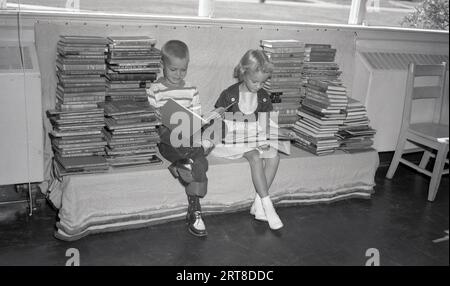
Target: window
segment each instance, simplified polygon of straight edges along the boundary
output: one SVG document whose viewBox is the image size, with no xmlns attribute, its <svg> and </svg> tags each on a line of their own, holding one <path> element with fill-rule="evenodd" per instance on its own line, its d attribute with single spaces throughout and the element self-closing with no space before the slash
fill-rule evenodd
<svg viewBox="0 0 450 286">
<path fill-rule="evenodd" d="M 95 1 L 79 0 L 0 0 L 0 8 L 17 9 L 20 3 L 22 10 L 91 11 L 111 13 L 145 14 L 158 15 L 185 16 L 194 17 L 198 15 L 215 18 L 262 20 L 289 21 L 312 23 L 343 24 L 352 24 L 374 26 L 406 27 L 440 29 L 448 30 L 448 0 L 163 0 L 123 0 L 119 1 L 109 0 L 99 0 Z M 428 27 L 429 20 L 425 18 L 444 23 Z"/>
</svg>

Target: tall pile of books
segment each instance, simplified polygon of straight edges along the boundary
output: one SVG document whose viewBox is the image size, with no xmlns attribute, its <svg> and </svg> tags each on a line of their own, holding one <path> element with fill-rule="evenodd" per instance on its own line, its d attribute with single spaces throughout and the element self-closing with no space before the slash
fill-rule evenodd
<svg viewBox="0 0 450 286">
<path fill-rule="evenodd" d="M 316 80 L 310 79 L 306 85 L 306 96 L 297 112 L 298 116 L 298 120 L 293 127 L 294 132 L 299 136 L 294 142 L 295 145 L 312 153 L 318 155 L 326 155 L 334 152 L 339 145 L 336 135 L 339 129 L 339 125 L 343 124 L 346 117 L 345 111 L 347 106 L 348 100 L 345 86 L 333 82 Z"/>
<path fill-rule="evenodd" d="M 300 89 L 302 85 L 302 73 L 305 54 L 305 44 L 299 41 L 290 39 L 286 40 L 261 40 L 261 46 L 264 52 L 274 65 L 274 70 L 270 79 L 265 82 L 264 89 L 270 94 L 275 111 L 279 111 L 278 123 L 282 126 L 290 126 L 297 120 L 296 111 L 300 104 L 301 100 L 301 96 Z"/>
<path fill-rule="evenodd" d="M 349 98 L 346 113 L 346 117 L 343 123 L 339 128 L 337 135 L 339 142 L 339 149 L 349 153 L 362 152 L 372 150 L 373 140 L 376 131 L 369 126 L 369 120 L 365 106 L 355 99 Z"/>
<path fill-rule="evenodd" d="M 308 42 L 305 46 L 305 61 L 303 71 L 303 81 L 302 96 L 305 97 L 305 86 L 309 79 L 329 81 L 339 83 L 341 82 L 340 78 L 341 72 L 338 65 L 335 61 L 336 49 L 332 48 L 330 44 L 308 44 Z"/>
<path fill-rule="evenodd" d="M 137 102 L 147 102 L 146 87 L 155 80 L 160 70 L 161 52 L 154 47 L 156 43 L 156 39 L 146 36 L 126 36 L 108 37 L 108 47 L 107 60 L 108 70 L 106 75 L 107 79 L 107 101 L 128 100 L 133 100 Z"/>
<path fill-rule="evenodd" d="M 114 101 L 106 102 L 104 106 L 106 126 L 104 133 L 107 139 L 106 158 L 110 165 L 114 167 L 120 167 L 140 165 L 149 165 L 158 164 L 162 162 L 157 156 L 157 144 L 160 140 L 155 126 L 161 125 L 160 120 L 156 113 L 154 108 L 148 105 L 144 106 L 138 102 L 131 100 L 127 101 Z"/>
<path fill-rule="evenodd" d="M 105 59 L 106 43 L 106 39 L 101 37 L 87 36 L 61 36 L 57 46 L 57 58 L 56 62 L 58 82 L 57 86 L 56 95 L 57 100 L 56 107 L 61 110 L 75 110 L 91 108 L 97 108 L 97 103 L 105 101 L 106 90 L 104 75 L 106 71 Z"/>
<path fill-rule="evenodd" d="M 57 46 L 57 58 L 56 63 L 58 80 L 56 94 L 57 101 L 54 110 L 48 110 L 47 114 L 54 128 L 50 133 L 56 166 L 61 175 L 80 173 L 102 172 L 108 169 L 107 163 L 103 156 L 106 143 L 101 131 L 105 127 L 103 109 L 98 106 L 105 102 L 105 92 L 106 92 L 104 75 L 106 70 L 105 59 L 106 39 L 101 37 L 87 36 L 61 36 Z"/>
</svg>

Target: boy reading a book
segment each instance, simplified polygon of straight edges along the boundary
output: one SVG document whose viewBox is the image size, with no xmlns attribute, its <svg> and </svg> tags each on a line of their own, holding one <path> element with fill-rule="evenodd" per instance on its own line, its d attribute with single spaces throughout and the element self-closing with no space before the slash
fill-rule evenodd
<svg viewBox="0 0 450 286">
<path fill-rule="evenodd" d="M 160 137 L 159 150 L 162 156 L 173 163 L 169 166 L 170 172 L 177 178 L 185 188 L 188 200 L 188 209 L 187 213 L 188 229 L 194 236 L 206 236 L 207 232 L 201 213 L 200 198 L 203 198 L 207 192 L 207 184 L 208 180 L 206 174 L 208 167 L 208 162 L 206 157 L 215 145 L 209 140 L 203 140 L 197 143 L 201 144 L 192 144 L 192 137 L 189 146 L 179 146 L 171 143 L 171 130 L 162 124 L 158 130 Z M 189 51 L 187 46 L 184 42 L 177 40 L 170 40 L 161 47 L 163 68 L 163 76 L 153 83 L 147 90 L 148 98 L 151 105 L 157 108 L 161 107 L 171 98 L 181 105 L 200 115 L 201 111 L 201 107 L 199 95 L 197 88 L 184 81 L 186 76 L 189 62 Z"/>
</svg>

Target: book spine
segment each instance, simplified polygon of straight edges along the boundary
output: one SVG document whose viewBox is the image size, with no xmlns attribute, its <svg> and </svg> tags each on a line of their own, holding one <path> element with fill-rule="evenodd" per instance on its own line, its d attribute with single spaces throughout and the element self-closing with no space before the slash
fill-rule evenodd
<svg viewBox="0 0 450 286">
<path fill-rule="evenodd" d="M 105 74 L 105 70 L 68 70 L 60 69 L 58 66 L 58 72 L 64 75 L 101 75 Z"/>
<path fill-rule="evenodd" d="M 303 59 L 304 57 L 304 53 L 270 53 L 266 52 L 266 53 L 270 59 Z"/>
<path fill-rule="evenodd" d="M 301 73 L 272 73 L 271 77 L 272 81 L 273 79 L 290 78 L 302 78 L 303 74 Z"/>
<path fill-rule="evenodd" d="M 65 71 L 74 70 L 104 70 L 106 69 L 106 65 L 104 64 L 98 64 L 100 65 L 94 64 L 80 64 L 82 65 L 74 64 L 64 64 L 60 62 L 57 62 L 56 64 L 58 68 Z"/>
<path fill-rule="evenodd" d="M 74 111 L 82 109 L 97 108 L 97 104 L 92 103 L 88 104 L 73 104 L 71 105 L 67 104 L 63 104 L 57 103 L 56 106 L 60 109 L 64 111 Z"/>
<path fill-rule="evenodd" d="M 263 47 L 263 50 L 266 51 L 273 53 L 304 53 L 305 49 L 304 48 L 294 47 L 283 47 L 275 48 Z"/>
<path fill-rule="evenodd" d="M 104 85 L 100 86 L 95 86 L 89 85 L 85 86 L 71 87 L 64 86 L 59 85 L 57 88 L 63 93 L 75 93 L 73 94 L 80 93 L 88 93 L 103 92 L 103 95 L 106 91 L 106 87 Z"/>
</svg>

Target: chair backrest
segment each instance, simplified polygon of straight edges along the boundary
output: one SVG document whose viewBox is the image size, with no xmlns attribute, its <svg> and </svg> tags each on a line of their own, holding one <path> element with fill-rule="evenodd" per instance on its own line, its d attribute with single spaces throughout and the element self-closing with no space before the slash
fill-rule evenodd
<svg viewBox="0 0 450 286">
<path fill-rule="evenodd" d="M 403 115 L 402 129 L 408 127 L 411 119 L 411 113 L 413 102 L 413 100 L 420 99 L 436 99 L 435 104 L 433 118 L 433 123 L 439 123 L 441 116 L 445 93 L 446 76 L 447 68 L 447 63 L 443 62 L 442 64 L 430 65 L 418 65 L 414 63 L 409 63 L 406 85 L 405 97 Z M 427 85 L 420 86 L 418 83 L 428 81 Z"/>
</svg>

